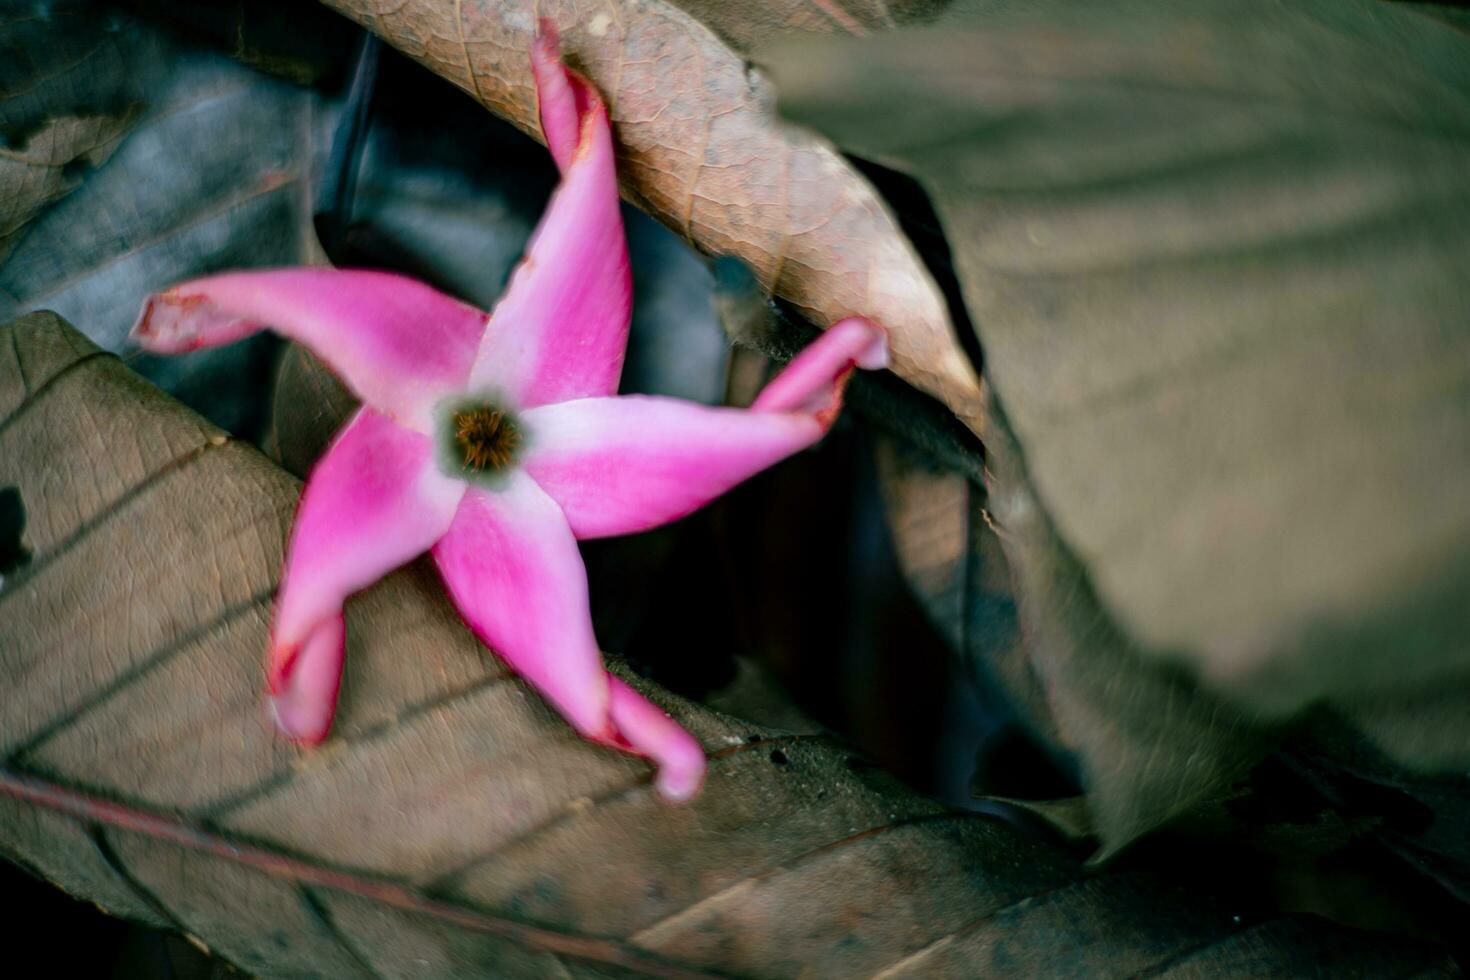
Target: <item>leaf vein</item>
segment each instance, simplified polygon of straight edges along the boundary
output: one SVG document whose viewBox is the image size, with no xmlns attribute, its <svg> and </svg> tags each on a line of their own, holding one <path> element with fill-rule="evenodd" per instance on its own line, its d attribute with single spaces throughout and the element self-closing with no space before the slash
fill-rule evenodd
<svg viewBox="0 0 1470 980">
<path fill-rule="evenodd" d="M 53 388 L 67 376 L 73 373 L 86 363 L 101 357 L 115 357 L 109 351 L 98 350 L 85 354 L 61 369 L 36 388 L 35 392 L 30 392 L 24 401 L 13 410 L 10 415 L 0 421 L 0 437 Z M 10 331 L 13 344 L 18 344 L 13 327 Z"/>
<path fill-rule="evenodd" d="M 643 944 L 653 939 L 656 933 L 678 928 L 682 920 L 694 919 L 706 908 L 720 903 L 733 895 L 742 893 L 769 879 L 788 873 L 810 861 L 816 860 L 850 846 L 899 829 L 946 820 L 984 819 L 976 814 L 963 811 L 944 811 L 936 813 L 921 814 L 877 825 L 806 851 L 777 865 L 737 881 L 678 910 L 641 929 L 629 938 L 634 944 Z"/>
<path fill-rule="evenodd" d="M 171 459 L 78 526 L 67 537 L 45 553 L 36 554 L 15 582 L 34 580 L 52 563 L 65 555 L 81 541 L 105 525 L 122 510 L 151 491 L 166 479 L 195 462 L 211 450 L 230 444 L 232 440 L 225 436 L 216 436 Z M 21 590 L 13 588 L 12 582 L 0 596 L 0 610 Z M 75 362 L 73 366 L 94 358 L 107 352 L 97 352 Z M 64 371 L 43 385 L 43 389 L 49 387 Z M 0 424 L 0 434 L 4 433 L 4 426 Z"/>
<path fill-rule="evenodd" d="M 509 940 L 529 948 L 567 955 L 579 959 L 616 965 L 673 980 L 701 980 L 721 974 L 686 967 L 616 940 L 536 925 L 470 906 L 433 900 L 398 882 L 333 869 L 215 833 L 182 818 L 82 794 L 58 784 L 7 769 L 0 769 L 0 792 L 88 823 L 138 834 L 191 851 L 221 858 L 279 879 L 332 890 Z"/>
</svg>

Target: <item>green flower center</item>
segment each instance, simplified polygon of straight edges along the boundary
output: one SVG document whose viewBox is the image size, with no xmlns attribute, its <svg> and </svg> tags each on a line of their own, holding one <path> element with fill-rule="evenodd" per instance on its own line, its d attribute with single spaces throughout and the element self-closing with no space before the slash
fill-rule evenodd
<svg viewBox="0 0 1470 980">
<path fill-rule="evenodd" d="M 458 462 L 464 471 L 477 474 L 493 474 L 508 468 L 514 461 L 522 440 L 522 433 L 510 413 L 492 404 L 480 403 L 465 406 L 450 415 L 450 435 Z"/>
</svg>

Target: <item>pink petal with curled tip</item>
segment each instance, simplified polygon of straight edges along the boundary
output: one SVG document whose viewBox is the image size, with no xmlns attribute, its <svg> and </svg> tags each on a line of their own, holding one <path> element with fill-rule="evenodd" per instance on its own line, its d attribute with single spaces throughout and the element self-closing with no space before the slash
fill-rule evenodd
<svg viewBox="0 0 1470 980">
<path fill-rule="evenodd" d="M 573 531 L 582 539 L 637 532 L 683 517 L 759 471 L 819 440 L 836 416 L 846 380 L 856 362 L 881 363 L 886 347 L 883 331 L 862 319 L 849 319 L 831 328 L 800 353 L 759 397 L 751 410 L 709 407 L 669 398 L 646 396 L 583 399 L 525 411 L 523 421 L 531 437 L 524 468 L 562 508 Z"/>
<path fill-rule="evenodd" d="M 486 314 L 414 280 L 376 271 L 293 268 L 231 273 L 187 281 L 148 298 L 132 333 L 141 346 L 156 353 L 176 353 L 226 344 L 266 328 L 304 344 L 329 365 L 363 401 L 404 424 L 428 432 L 433 401 L 464 386 L 485 328 Z"/>
<path fill-rule="evenodd" d="M 312 471 L 303 492 L 293 529 L 278 599 L 268 663 L 268 678 L 278 722 L 286 733 L 306 741 L 320 740 L 330 728 L 342 658 L 342 608 L 346 597 L 427 550 L 450 527 L 466 485 L 440 473 L 434 461 L 434 445 L 426 435 L 401 427 L 373 409 L 363 408 L 354 416 Z"/>
<path fill-rule="evenodd" d="M 706 767 L 706 759 L 702 748 L 692 736 L 661 709 L 617 677 L 609 675 L 612 719 L 617 729 L 617 736 L 611 743 L 650 758 L 659 767 L 655 785 L 662 796 L 678 804 L 693 798 L 701 787 Z"/>
<path fill-rule="evenodd" d="M 826 426 L 840 407 L 842 394 L 848 375 L 854 366 L 872 370 L 887 367 L 888 351 L 886 332 L 865 318 L 851 317 L 834 324 L 803 350 L 765 387 L 752 404 L 752 411 L 770 411 L 805 412 L 827 419 Z"/>
<path fill-rule="evenodd" d="M 541 101 L 543 127 L 563 177 L 522 261 L 494 310 L 472 373 L 470 389 L 495 392 L 524 408 L 615 391 L 621 372 L 631 311 L 632 285 L 619 201 L 610 128 L 604 104 L 589 83 L 557 62 L 553 39 L 542 39 L 533 50 L 532 61 Z"/>
<path fill-rule="evenodd" d="M 331 728 L 336 708 L 344 658 L 345 626 L 343 616 L 339 613 L 320 620 L 293 649 L 289 661 L 284 662 L 281 670 L 268 670 L 271 687 L 270 706 L 277 729 L 295 740 L 313 744 L 325 739 Z"/>
<path fill-rule="evenodd" d="M 607 678 L 593 632 L 588 602 L 586 573 L 576 542 L 558 507 L 528 476 L 516 470 L 493 493 L 472 486 L 467 492 L 448 531 L 432 551 L 449 592 L 464 619 L 477 635 L 521 676 L 541 692 L 583 735 L 604 740 L 612 736 Z"/>
<path fill-rule="evenodd" d="M 574 78 L 560 63 L 559 40 L 555 25 L 544 17 L 539 23 L 540 31 L 532 50 L 532 67 L 537 93 L 538 113 L 548 148 L 562 172 L 570 166 L 578 145 L 582 119 L 593 109 L 591 100 L 597 97 L 591 86 L 578 76 Z"/>
</svg>

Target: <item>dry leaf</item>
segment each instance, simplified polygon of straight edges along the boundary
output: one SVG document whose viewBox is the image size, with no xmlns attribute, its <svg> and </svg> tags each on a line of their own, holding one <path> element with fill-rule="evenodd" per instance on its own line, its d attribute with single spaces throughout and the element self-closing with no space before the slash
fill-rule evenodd
<svg viewBox="0 0 1470 980">
<path fill-rule="evenodd" d="M 647 765 L 581 742 L 459 625 L 428 569 L 414 564 L 353 599 L 348 606 L 348 671 L 335 736 L 317 751 L 280 741 L 262 710 L 260 661 L 280 557 L 299 484 L 259 455 L 158 393 L 53 316 L 38 314 L 8 325 L 0 336 L 0 486 L 14 486 L 24 502 L 32 561 L 0 590 L 0 742 L 0 846 L 19 861 L 117 912 L 170 923 L 258 975 L 445 976 L 486 969 L 503 976 L 590 975 L 612 967 L 645 975 L 982 975 L 1120 975 L 1159 966 L 1163 975 L 1306 975 L 1330 964 L 1397 971 L 1446 969 L 1437 954 L 1305 920 L 1232 920 L 1232 912 L 1148 874 L 1078 880 L 1072 863 L 992 819 L 949 811 L 901 789 L 824 736 L 782 736 L 679 701 L 669 705 L 713 754 L 707 788 L 692 806 L 669 807 L 651 793 Z"/>
</svg>

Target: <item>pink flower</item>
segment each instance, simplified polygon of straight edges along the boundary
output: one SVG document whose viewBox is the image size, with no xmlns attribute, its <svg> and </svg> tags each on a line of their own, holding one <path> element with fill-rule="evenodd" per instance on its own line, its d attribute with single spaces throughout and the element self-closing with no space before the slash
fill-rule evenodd
<svg viewBox="0 0 1470 980">
<path fill-rule="evenodd" d="M 658 790 L 671 801 L 689 799 L 700 787 L 706 762 L 699 744 L 666 714 L 604 669 L 593 633 L 578 539 L 634 533 L 683 517 L 746 478 L 820 439 L 840 408 L 842 390 L 854 364 L 874 369 L 887 363 L 882 330 L 857 317 L 837 323 L 792 361 L 747 410 L 711 407 L 661 397 L 615 396 L 629 327 L 631 287 L 607 114 L 596 90 L 559 62 L 555 35 L 538 38 L 532 57 L 544 134 L 563 176 L 524 258 L 491 316 L 414 281 L 381 272 L 305 268 L 229 273 L 187 282 L 147 299 L 133 335 L 149 351 L 173 353 L 228 343 L 267 327 L 309 346 L 364 402 L 310 475 L 299 506 L 280 587 L 268 660 L 268 679 L 277 725 L 293 738 L 316 743 L 328 734 L 335 710 L 344 652 L 343 604 L 347 596 L 429 550 L 459 611 L 478 636 L 546 697 L 583 736 L 644 755 L 658 764 Z"/>
</svg>

